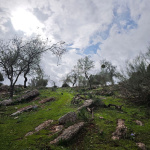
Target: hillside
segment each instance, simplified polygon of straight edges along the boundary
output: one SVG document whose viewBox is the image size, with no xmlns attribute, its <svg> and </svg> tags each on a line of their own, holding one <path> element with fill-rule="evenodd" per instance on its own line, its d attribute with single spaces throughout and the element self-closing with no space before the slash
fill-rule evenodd
<svg viewBox="0 0 150 150">
<path fill-rule="evenodd" d="M 128 101 L 120 98 L 118 98 L 118 93 L 115 91 L 107 93 L 103 92 L 105 90 L 101 88 L 90 90 L 86 89 L 64 88 L 58 88 L 54 90 L 51 88 L 38 88 L 40 95 L 32 99 L 24 100 L 23 102 L 19 101 L 7 106 L 0 106 L 0 149 L 3 150 L 72 150 L 118 150 L 136 150 L 140 149 L 137 143 L 141 143 L 145 144 L 146 148 L 150 150 L 150 113 L 149 108 L 142 106 L 136 106 Z M 72 125 L 80 123 L 80 122 L 84 122 L 84 125 L 75 136 L 67 141 L 61 140 L 56 144 L 49 143 L 62 134 L 65 129 Z M 74 121 L 65 123 L 64 125 L 60 125 L 58 119 L 69 112 L 75 112 L 77 115 L 77 119 Z M 23 89 L 21 88 L 16 91 L 15 96 L 16 101 L 20 96 L 32 91 L 34 89 Z M 85 108 L 81 108 L 79 112 L 78 108 L 82 106 L 85 101 L 90 99 L 93 100 L 92 105 L 88 107 L 89 111 Z M 118 121 L 122 121 L 121 125 L 124 129 L 119 129 L 120 135 L 117 135 L 117 129 L 116 129 Z M 8 98 L 6 93 L 2 96 L 1 92 L 1 101 Z M 114 140 L 113 138 L 118 136 L 119 139 Z M 32 108 L 26 107 L 28 106 L 35 106 Z M 19 113 L 17 112 L 18 110 L 23 112 Z M 16 112 L 16 114 L 12 114 Z"/>
</svg>

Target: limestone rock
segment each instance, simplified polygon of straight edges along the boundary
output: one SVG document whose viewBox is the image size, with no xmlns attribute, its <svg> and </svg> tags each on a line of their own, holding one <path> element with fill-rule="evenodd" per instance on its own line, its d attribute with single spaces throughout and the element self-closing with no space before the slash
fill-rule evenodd
<svg viewBox="0 0 150 150">
<path fill-rule="evenodd" d="M 24 107 L 15 112 L 16 113 L 11 114 L 11 116 L 14 116 L 26 111 L 31 111 L 29 110 L 35 109 L 39 106 L 35 105 L 30 105 L 25 107 Z"/>
<path fill-rule="evenodd" d="M 27 101 L 31 100 L 37 96 L 39 95 L 39 91 L 35 89 L 35 90 L 32 91 L 25 94 L 18 99 L 16 100 L 19 102 L 23 101 Z"/>
<path fill-rule="evenodd" d="M 25 136 L 25 137 L 31 135 L 35 133 L 33 132 L 28 132 Z"/>
<path fill-rule="evenodd" d="M 92 106 L 93 100 L 91 99 L 87 100 L 85 100 L 82 106 L 78 108 L 78 111 L 85 107 L 89 107 L 91 104 Z"/>
<path fill-rule="evenodd" d="M 140 149 L 145 150 L 146 150 L 146 147 L 144 143 L 136 143 L 136 144 Z"/>
<path fill-rule="evenodd" d="M 77 114 L 74 112 L 70 112 L 66 114 L 60 118 L 59 118 L 58 122 L 59 120 L 59 124 L 64 124 L 68 122 L 75 122 L 77 119 Z"/>
<path fill-rule="evenodd" d="M 53 121 L 54 120 L 48 120 L 46 121 L 38 126 L 38 127 L 35 128 L 36 133 L 37 132 L 49 126 Z"/>
<path fill-rule="evenodd" d="M 41 104 L 48 102 L 56 100 L 54 99 L 56 98 L 52 97 L 50 98 L 49 98 L 39 101 L 40 105 Z"/>
<path fill-rule="evenodd" d="M 56 126 L 52 126 L 50 130 L 51 132 L 52 133 L 48 136 L 51 136 L 56 133 L 61 132 L 64 128 L 64 126 L 62 125 L 54 125 Z"/>
<path fill-rule="evenodd" d="M 12 99 L 8 99 L 10 100 L 4 100 L 0 102 L 0 105 L 4 106 L 11 105 L 13 103 Z"/>
<path fill-rule="evenodd" d="M 37 126 L 33 132 L 29 132 L 24 136 L 28 136 L 40 131 L 41 130 L 49 126 L 53 121 L 54 120 L 48 120 L 44 122 L 38 126 Z"/>
<path fill-rule="evenodd" d="M 75 124 L 71 126 L 64 130 L 62 134 L 52 141 L 51 140 L 50 144 L 57 144 L 60 140 L 64 141 L 68 141 L 74 137 L 84 125 L 84 122 L 80 122 L 80 123 Z"/>
<path fill-rule="evenodd" d="M 112 132 L 112 139 L 114 140 L 118 140 L 123 137 L 124 137 L 127 131 L 127 128 L 124 123 L 124 120 L 120 119 L 118 119 L 117 128 L 116 126 L 116 130 L 113 134 Z"/>
</svg>

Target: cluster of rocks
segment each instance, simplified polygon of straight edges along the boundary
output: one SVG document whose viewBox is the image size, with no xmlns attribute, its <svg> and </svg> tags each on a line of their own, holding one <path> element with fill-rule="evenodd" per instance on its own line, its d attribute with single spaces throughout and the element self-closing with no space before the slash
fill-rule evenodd
<svg viewBox="0 0 150 150">
<path fill-rule="evenodd" d="M 124 120 L 120 119 L 118 119 L 117 124 L 116 131 L 112 133 L 112 139 L 114 140 L 118 140 L 125 137 L 127 133 L 127 126 L 126 128 Z M 138 142 L 140 143 L 136 143 L 136 144 L 140 149 L 145 150 L 146 150 L 146 147 L 144 143 Z M 135 120 L 135 123 L 140 126 L 143 126 L 143 123 L 141 121 L 137 120 Z M 132 136 L 135 134 L 131 134 Z"/>
</svg>

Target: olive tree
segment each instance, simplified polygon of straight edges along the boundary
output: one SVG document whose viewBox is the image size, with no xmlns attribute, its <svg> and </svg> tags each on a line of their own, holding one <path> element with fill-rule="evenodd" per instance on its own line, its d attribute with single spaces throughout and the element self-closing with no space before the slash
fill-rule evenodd
<svg viewBox="0 0 150 150">
<path fill-rule="evenodd" d="M 64 43 L 65 42 L 56 43 L 58 44 L 47 45 L 47 41 L 44 41 L 39 38 L 39 37 L 29 39 L 25 39 L 16 37 L 8 41 L 0 41 L 0 66 L 2 69 L 2 70 L 10 81 L 10 97 L 13 98 L 14 87 L 20 75 L 24 74 L 25 80 L 26 81 L 24 83 L 26 88 L 27 76 L 31 70 L 32 70 L 39 64 L 41 57 L 41 55 L 45 52 L 49 50 L 54 54 L 60 59 L 61 57 L 66 51 L 62 46 Z"/>
<path fill-rule="evenodd" d="M 85 57 L 78 60 L 77 65 L 80 70 L 80 71 L 84 76 L 86 80 L 87 78 L 88 83 L 91 89 L 92 86 L 91 83 L 91 77 L 89 72 L 93 67 L 94 69 L 94 61 L 91 60 L 90 57 L 86 56 Z"/>
<path fill-rule="evenodd" d="M 101 60 L 100 62 L 101 66 L 101 70 L 100 74 L 103 79 L 105 82 L 106 85 L 106 82 L 111 82 L 112 85 L 114 85 L 114 77 L 118 76 L 117 75 L 117 70 L 116 69 L 117 67 L 113 65 L 112 64 L 110 61 L 105 60 Z"/>
</svg>

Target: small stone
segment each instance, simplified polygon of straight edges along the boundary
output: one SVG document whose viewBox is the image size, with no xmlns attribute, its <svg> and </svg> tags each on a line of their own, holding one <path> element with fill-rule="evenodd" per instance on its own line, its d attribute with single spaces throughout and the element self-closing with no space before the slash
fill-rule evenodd
<svg viewBox="0 0 150 150">
<path fill-rule="evenodd" d="M 137 120 L 135 120 L 136 124 L 140 126 L 143 126 L 143 123 L 141 121 Z"/>
<path fill-rule="evenodd" d="M 137 145 L 137 146 L 143 150 L 146 150 L 146 147 L 144 143 L 139 143 L 141 142 L 135 144 Z"/>
<path fill-rule="evenodd" d="M 25 137 L 33 134 L 35 132 L 28 132 L 25 136 Z"/>
<path fill-rule="evenodd" d="M 105 118 L 100 116 L 99 119 L 103 119 Z"/>
<path fill-rule="evenodd" d="M 14 119 L 18 119 L 18 116 L 14 118 Z"/>
</svg>

